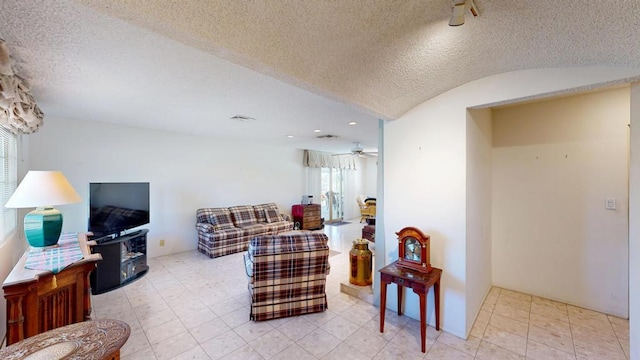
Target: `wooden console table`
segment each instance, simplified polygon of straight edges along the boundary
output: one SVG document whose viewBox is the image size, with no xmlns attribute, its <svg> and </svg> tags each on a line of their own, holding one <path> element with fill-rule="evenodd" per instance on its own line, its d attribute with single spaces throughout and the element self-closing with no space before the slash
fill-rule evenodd
<svg viewBox="0 0 640 360">
<path fill-rule="evenodd" d="M 96 243 L 87 240 L 87 234 L 82 233 L 78 235 L 79 245 L 82 251 L 83 259 L 76 262 L 54 275 L 51 271 L 25 269 L 28 251 L 24 254 L 10 273 L 2 285 L 7 305 L 7 321 L 6 326 L 7 346 L 27 338 L 62 326 L 90 319 L 91 311 L 90 288 L 89 274 L 95 269 L 97 261 L 102 259 L 100 254 L 91 254 L 89 246 Z"/>
<path fill-rule="evenodd" d="M 128 324 L 118 320 L 101 319 L 103 320 L 86 321 L 57 328 L 26 339 L 0 350 L 0 359 L 7 360 L 46 359 L 74 359 L 97 360 L 120 360 L 120 349 L 126 342 L 130 335 L 130 328 Z"/>
<path fill-rule="evenodd" d="M 442 270 L 434 267 L 429 273 L 424 273 L 397 265 L 397 262 L 393 262 L 380 270 L 381 274 L 381 294 L 380 317 L 380 332 L 384 332 L 384 324 L 386 304 L 386 299 L 387 285 L 393 283 L 397 284 L 398 308 L 398 315 L 402 316 L 402 296 L 404 287 L 411 288 L 415 293 L 419 295 L 420 303 L 420 325 L 422 345 L 422 352 L 425 353 L 426 348 L 425 344 L 426 334 L 426 297 L 431 286 L 434 286 L 435 318 L 435 328 L 439 331 L 439 309 L 440 287 L 440 281 Z"/>
</svg>

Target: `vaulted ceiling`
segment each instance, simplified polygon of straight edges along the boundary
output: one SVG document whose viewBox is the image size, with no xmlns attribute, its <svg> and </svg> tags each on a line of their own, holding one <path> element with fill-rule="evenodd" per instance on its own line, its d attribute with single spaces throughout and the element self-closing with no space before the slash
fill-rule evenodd
<svg viewBox="0 0 640 360">
<path fill-rule="evenodd" d="M 393 120 L 415 106 L 450 89 L 481 77 L 520 69 L 558 67 L 593 66 L 640 67 L 640 3 L 636 0 L 601 1 L 513 0 L 476 0 L 481 16 L 474 18 L 468 12 L 464 26 L 448 27 L 452 0 L 273 0 L 269 1 L 227 0 L 193 1 L 150 0 L 68 0 L 47 2 L 17 1 L 0 3 L 0 36 L 6 40 L 19 68 L 33 84 L 33 93 L 47 116 L 79 118 L 231 138 L 330 151 L 347 151 L 353 141 L 359 141 L 366 149 L 376 147 L 377 119 Z M 315 139 L 318 134 L 339 134 L 340 139 L 331 141 Z M 249 116 L 257 120 L 240 122 L 228 119 L 237 114 Z M 353 120 L 359 125 L 346 125 Z"/>
</svg>

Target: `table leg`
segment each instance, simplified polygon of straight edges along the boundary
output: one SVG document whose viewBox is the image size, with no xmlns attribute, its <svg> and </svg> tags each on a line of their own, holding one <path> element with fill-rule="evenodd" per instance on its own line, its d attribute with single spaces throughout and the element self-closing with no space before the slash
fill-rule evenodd
<svg viewBox="0 0 640 360">
<path fill-rule="evenodd" d="M 380 316 L 380 332 L 383 333 L 384 329 L 385 314 L 386 306 L 386 301 L 387 283 L 381 281 L 381 285 Z"/>
<path fill-rule="evenodd" d="M 92 308 L 91 303 L 91 294 L 90 277 L 91 271 L 89 268 L 84 279 L 83 293 L 84 291 L 83 298 L 83 313 L 84 321 L 92 320 L 91 319 Z M 95 268 L 98 266 L 95 264 L 94 263 L 92 267 L 96 272 Z"/>
<path fill-rule="evenodd" d="M 426 294 L 422 293 L 419 294 L 420 306 L 420 324 L 421 338 L 422 352 L 425 353 L 426 347 L 425 349 L 426 333 Z"/>
<path fill-rule="evenodd" d="M 435 322 L 435 326 L 436 330 L 440 330 L 439 324 L 440 304 L 440 282 L 439 280 L 435 282 L 434 287 L 434 292 Z"/>
<path fill-rule="evenodd" d="M 403 290 L 403 286 L 402 286 L 399 284 L 397 284 L 397 294 L 398 306 L 397 313 L 398 311 L 398 316 L 402 316 Z"/>
</svg>

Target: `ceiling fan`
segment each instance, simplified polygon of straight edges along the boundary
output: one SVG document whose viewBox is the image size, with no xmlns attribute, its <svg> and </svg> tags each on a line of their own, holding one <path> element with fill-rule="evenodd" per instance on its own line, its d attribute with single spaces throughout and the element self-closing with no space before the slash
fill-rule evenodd
<svg viewBox="0 0 640 360">
<path fill-rule="evenodd" d="M 360 157 L 376 157 L 378 153 L 376 152 L 372 152 L 364 151 L 359 142 L 353 142 L 354 145 L 349 153 L 345 153 L 333 154 L 334 156 L 337 155 L 352 155 Z"/>
</svg>

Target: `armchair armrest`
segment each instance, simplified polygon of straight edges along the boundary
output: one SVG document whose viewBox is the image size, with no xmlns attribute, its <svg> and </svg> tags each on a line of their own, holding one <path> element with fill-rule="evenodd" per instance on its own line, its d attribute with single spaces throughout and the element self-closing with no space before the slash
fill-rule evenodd
<svg viewBox="0 0 640 360">
<path fill-rule="evenodd" d="M 248 253 L 244 253 L 246 254 L 243 254 L 243 258 L 245 266 L 245 271 L 248 278 L 252 278 L 253 276 L 253 262 L 250 258 Z"/>
<path fill-rule="evenodd" d="M 206 223 L 197 223 L 196 226 L 196 230 L 200 233 L 209 233 L 214 232 L 214 228 L 212 224 Z"/>
</svg>

